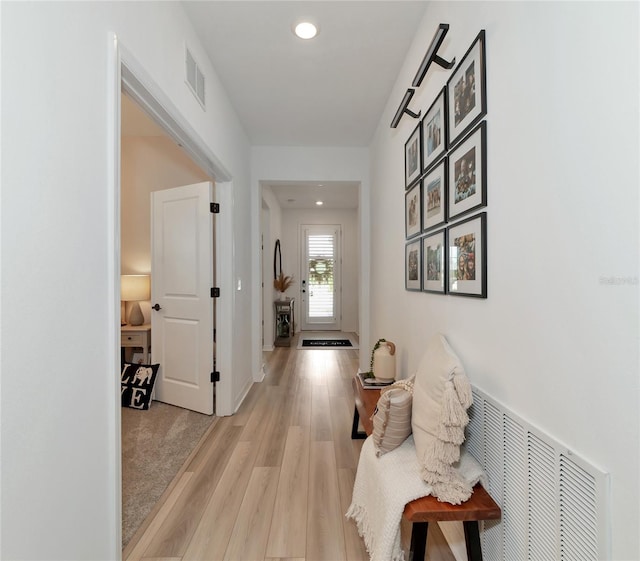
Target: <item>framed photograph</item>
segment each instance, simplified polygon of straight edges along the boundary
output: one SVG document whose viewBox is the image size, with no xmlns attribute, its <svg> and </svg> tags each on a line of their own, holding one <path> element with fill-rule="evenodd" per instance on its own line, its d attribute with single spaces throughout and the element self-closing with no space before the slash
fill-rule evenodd
<svg viewBox="0 0 640 561">
<path fill-rule="evenodd" d="M 446 127 L 447 123 L 446 100 L 446 86 L 440 93 L 427 112 L 422 122 L 423 138 L 422 146 L 423 150 L 422 160 L 423 166 L 423 170 L 428 170 L 446 150 Z"/>
<path fill-rule="evenodd" d="M 449 147 L 453 146 L 487 111 L 486 106 L 486 78 L 485 55 L 485 33 L 483 29 L 476 38 L 454 71 L 447 83 L 447 96 L 449 112 L 448 127 Z"/>
<path fill-rule="evenodd" d="M 405 193 L 405 231 L 407 239 L 411 238 L 421 232 L 421 213 L 422 207 L 421 186 L 421 182 L 418 182 Z"/>
<path fill-rule="evenodd" d="M 421 123 L 420 122 L 409 138 L 405 145 L 405 186 L 406 188 L 410 187 L 415 180 L 420 176 L 422 169 L 421 157 L 422 153 L 421 147 L 422 135 Z"/>
<path fill-rule="evenodd" d="M 441 162 L 434 167 L 422 181 L 423 186 L 422 201 L 423 205 L 422 210 L 422 217 L 423 231 L 427 231 L 446 223 L 447 177 L 447 161 L 446 156 Z"/>
<path fill-rule="evenodd" d="M 486 141 L 486 122 L 482 121 L 449 155 L 448 160 L 448 220 L 459 217 L 476 209 L 486 206 L 487 200 Z"/>
<path fill-rule="evenodd" d="M 443 229 L 422 238 L 422 245 L 423 267 L 422 275 L 423 281 L 423 291 L 436 293 L 445 294 L 447 286 L 446 279 L 446 231 Z"/>
<path fill-rule="evenodd" d="M 421 255 L 421 240 L 419 239 L 406 244 L 405 257 L 405 286 L 406 290 L 415 291 L 420 291 L 422 287 L 421 282 L 422 262 Z"/>
<path fill-rule="evenodd" d="M 486 239 L 486 211 L 447 228 L 448 252 L 447 265 L 448 292 L 453 295 L 468 296 L 482 298 L 487 298 L 487 262 Z"/>
</svg>

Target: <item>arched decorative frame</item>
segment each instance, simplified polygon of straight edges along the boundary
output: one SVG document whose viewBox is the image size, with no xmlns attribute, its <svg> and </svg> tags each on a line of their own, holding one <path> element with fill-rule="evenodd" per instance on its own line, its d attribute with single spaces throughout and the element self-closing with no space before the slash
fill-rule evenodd
<svg viewBox="0 0 640 561">
<path fill-rule="evenodd" d="M 280 241 L 278 238 L 275 243 L 273 264 L 274 280 L 278 278 L 278 276 L 282 274 L 282 265 L 281 246 Z"/>
</svg>

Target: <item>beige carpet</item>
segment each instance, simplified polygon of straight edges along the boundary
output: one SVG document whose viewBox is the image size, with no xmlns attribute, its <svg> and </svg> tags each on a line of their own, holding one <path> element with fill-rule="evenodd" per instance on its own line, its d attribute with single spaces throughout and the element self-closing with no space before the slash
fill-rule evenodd
<svg viewBox="0 0 640 561">
<path fill-rule="evenodd" d="M 122 535 L 124 548 L 164 492 L 215 418 L 191 411 L 159 402 L 153 401 L 149 410 L 145 411 L 122 407 L 122 484 L 123 522 Z"/>
</svg>

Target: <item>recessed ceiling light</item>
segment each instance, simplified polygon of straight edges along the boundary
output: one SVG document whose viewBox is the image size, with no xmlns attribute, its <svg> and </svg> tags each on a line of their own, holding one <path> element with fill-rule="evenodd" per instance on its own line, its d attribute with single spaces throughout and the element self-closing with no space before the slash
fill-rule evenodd
<svg viewBox="0 0 640 561">
<path fill-rule="evenodd" d="M 309 22 L 301 22 L 294 26 L 294 32 L 299 38 L 304 39 L 312 39 L 317 35 L 318 31 L 317 27 L 313 23 Z"/>
<path fill-rule="evenodd" d="M 323 201 L 319 200 L 314 203 L 319 206 L 322 206 L 323 205 Z"/>
</svg>

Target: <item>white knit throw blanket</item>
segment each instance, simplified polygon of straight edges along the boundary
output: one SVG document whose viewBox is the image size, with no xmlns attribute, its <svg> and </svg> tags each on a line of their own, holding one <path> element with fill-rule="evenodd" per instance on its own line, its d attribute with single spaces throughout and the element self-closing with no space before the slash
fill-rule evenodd
<svg viewBox="0 0 640 561">
<path fill-rule="evenodd" d="M 422 480 L 420 467 L 414 445 L 413 436 L 410 436 L 399 448 L 376 458 L 373 440 L 370 436 L 363 444 L 354 485 L 352 502 L 345 516 L 356 521 L 359 533 L 363 538 L 371 561 L 404 561 L 404 555 L 400 543 L 400 523 L 405 505 L 413 500 L 431 494 L 431 487 Z M 454 466 L 463 478 L 473 487 L 479 480 L 486 487 L 487 481 L 483 469 L 473 457 L 462 447 L 460 461 Z"/>
</svg>

